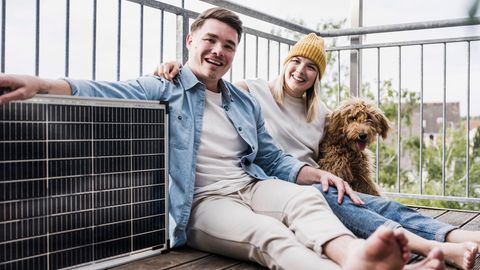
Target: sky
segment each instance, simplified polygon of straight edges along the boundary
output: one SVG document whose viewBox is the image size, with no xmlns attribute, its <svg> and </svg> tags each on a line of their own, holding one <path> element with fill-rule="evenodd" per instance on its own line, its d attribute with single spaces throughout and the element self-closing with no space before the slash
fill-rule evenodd
<svg viewBox="0 0 480 270">
<path fill-rule="evenodd" d="M 473 0 L 399 0 L 395 1 L 379 0 L 363 0 L 364 26 L 387 25 L 437 20 L 457 19 L 466 17 Z M 35 20 L 35 0 L 7 0 L 6 54 L 5 59 L 7 73 L 18 73 L 35 74 Z M 302 19 L 308 27 L 315 29 L 318 23 L 328 21 L 338 22 L 347 19 L 343 28 L 350 28 L 351 8 L 355 0 L 298 0 L 294 1 L 276 0 L 230 0 L 240 4 L 285 20 Z M 137 5 L 126 1 L 121 10 L 125 13 L 122 23 L 123 30 L 122 43 L 121 79 L 133 78 L 152 71 L 159 61 L 159 39 L 153 33 L 159 33 L 158 13 L 145 9 L 145 17 L 152 20 L 145 23 L 144 62 L 141 71 L 131 66 L 138 66 L 139 58 L 138 26 L 139 17 Z M 40 39 L 40 75 L 44 77 L 57 78 L 64 75 L 65 65 L 65 0 L 41 0 Z M 91 49 L 92 45 L 92 12 L 91 4 L 94 0 L 70 0 L 71 10 L 71 31 L 69 76 L 76 78 L 90 78 L 92 73 Z M 98 0 L 97 79 L 116 80 L 116 71 L 114 67 L 116 63 L 116 0 Z M 466 44 L 455 44 L 447 47 L 447 101 L 461 101 L 462 116 L 466 114 Z M 443 46 L 433 45 L 425 48 L 425 73 L 424 86 L 425 98 L 427 102 L 437 102 L 443 100 Z M 364 36 L 364 43 L 378 43 L 394 41 L 472 36 L 480 36 L 480 26 L 470 27 L 442 29 L 371 35 Z M 402 76 L 401 87 L 411 90 L 418 90 L 420 82 L 419 71 L 419 49 L 413 47 L 402 50 Z M 393 49 L 382 50 L 381 73 L 381 80 L 391 79 L 394 86 L 399 86 L 398 53 Z M 480 75 L 480 62 L 473 59 L 480 59 L 480 42 L 472 42 L 472 60 L 471 101 L 480 100 Z M 362 81 L 375 83 L 378 78 L 376 52 L 364 52 Z M 164 60 L 175 59 L 176 38 L 164 38 Z M 185 8 L 199 12 L 212 5 L 198 0 L 184 0 Z M 261 23 L 241 15 L 246 25 L 269 32 L 274 26 Z M 175 37 L 175 28 L 168 27 L 164 29 L 164 37 Z M 472 106 L 471 115 L 480 115 L 480 106 Z M 182 4 L 182 0 L 164 0 L 164 2 L 178 6 Z M 175 17 L 166 15 L 166 24 L 175 22 Z M 234 79 L 241 79 L 239 71 L 234 69 Z M 246 77 L 251 77 L 255 75 L 249 70 Z M 347 60 L 348 55 L 342 55 L 342 59 Z M 271 73 L 259 76 L 275 75 Z M 475 16 L 480 16 L 478 9 Z M 236 59 L 242 55 L 238 52 Z"/>
</svg>

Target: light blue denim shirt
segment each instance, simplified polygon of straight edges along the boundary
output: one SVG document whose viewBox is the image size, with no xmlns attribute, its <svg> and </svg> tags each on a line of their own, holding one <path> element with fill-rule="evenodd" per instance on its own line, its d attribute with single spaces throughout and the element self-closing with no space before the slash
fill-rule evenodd
<svg viewBox="0 0 480 270">
<path fill-rule="evenodd" d="M 194 191 L 196 162 L 202 128 L 205 99 L 205 85 L 199 81 L 188 67 L 184 67 L 177 77 L 178 82 L 174 84 L 154 76 L 146 76 L 133 80 L 121 82 L 102 82 L 65 79 L 71 86 L 73 95 L 130 99 L 169 101 L 169 163 L 170 185 L 169 193 L 170 237 L 172 246 L 179 246 L 186 243 L 186 231 L 191 209 Z M 241 166 L 249 175 L 259 180 L 265 180 L 273 177 L 294 182 L 299 171 L 306 164 L 282 152 L 276 145 L 266 129 L 260 107 L 252 96 L 229 83 L 221 80 L 220 84 L 222 89 L 222 105 L 228 117 L 241 137 L 248 145 L 248 150 L 241 158 Z"/>
</svg>

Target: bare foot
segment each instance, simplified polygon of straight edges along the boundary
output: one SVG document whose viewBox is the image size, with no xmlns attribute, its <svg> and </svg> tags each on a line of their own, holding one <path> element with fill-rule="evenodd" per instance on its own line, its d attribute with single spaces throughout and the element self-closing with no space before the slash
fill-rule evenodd
<svg viewBox="0 0 480 270">
<path fill-rule="evenodd" d="M 398 230 L 393 231 L 384 227 L 379 227 L 367 240 L 355 240 L 349 247 L 352 251 L 348 256 L 344 264 L 342 265 L 342 269 L 347 270 L 390 270 L 403 269 L 406 262 L 405 257 L 408 258 L 409 250 L 406 245 L 408 241 L 406 239 L 402 231 Z"/>
<path fill-rule="evenodd" d="M 474 268 L 476 256 L 478 252 L 478 247 L 476 243 L 472 242 L 465 242 L 463 243 L 443 243 L 440 247 L 445 255 L 445 260 L 450 264 L 460 269 L 468 270 Z"/>
<path fill-rule="evenodd" d="M 443 270 L 445 269 L 444 260 L 444 256 L 442 252 L 439 248 L 434 248 L 428 255 L 426 258 L 421 261 L 417 263 L 406 265 L 403 270 Z"/>
</svg>

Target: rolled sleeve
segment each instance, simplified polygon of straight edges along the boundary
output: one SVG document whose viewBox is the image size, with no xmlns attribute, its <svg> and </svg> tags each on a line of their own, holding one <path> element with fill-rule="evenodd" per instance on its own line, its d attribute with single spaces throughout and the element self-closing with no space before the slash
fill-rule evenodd
<svg viewBox="0 0 480 270">
<path fill-rule="evenodd" d="M 159 100 L 165 90 L 165 84 L 163 80 L 154 76 L 145 76 L 134 80 L 114 82 L 83 80 L 77 80 L 66 78 L 62 79 L 69 83 L 72 90 L 72 95 L 76 96 L 103 97 L 125 99 L 148 100 Z"/>
<path fill-rule="evenodd" d="M 296 183 L 296 180 L 300 170 L 305 166 L 308 166 L 308 164 L 303 162 L 299 162 L 301 163 L 297 163 L 292 167 L 288 180 L 289 182 Z"/>
</svg>

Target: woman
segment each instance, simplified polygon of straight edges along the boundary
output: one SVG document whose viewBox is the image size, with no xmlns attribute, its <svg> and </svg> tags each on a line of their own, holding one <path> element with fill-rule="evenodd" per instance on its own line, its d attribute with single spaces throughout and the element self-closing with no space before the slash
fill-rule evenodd
<svg viewBox="0 0 480 270">
<path fill-rule="evenodd" d="M 293 46 L 286 57 L 282 71 L 276 79 L 270 82 L 261 79 L 247 80 L 237 83 L 238 87 L 249 91 L 258 101 L 262 108 L 269 132 L 281 148 L 300 160 L 317 167 L 318 146 L 323 136 L 323 128 L 328 110 L 319 97 L 320 80 L 326 69 L 326 56 L 323 39 L 311 33 L 300 40 Z M 346 197 L 344 204 L 339 203 L 336 189 L 314 185 L 323 194 L 334 212 L 346 226 L 359 237 L 366 238 L 381 225 L 393 228 L 402 228 L 407 236 L 409 246 L 412 251 L 426 256 L 430 251 L 437 247 L 443 251 L 446 260 L 457 267 L 463 269 L 472 269 L 475 263 L 475 259 L 480 241 L 480 231 L 465 231 L 422 215 L 398 203 L 379 197 L 362 194 L 358 194 L 365 204 L 361 206 L 356 205 Z M 168 63 L 157 68 L 157 74 L 171 80 L 179 71 L 180 65 L 176 63 Z"/>
</svg>

